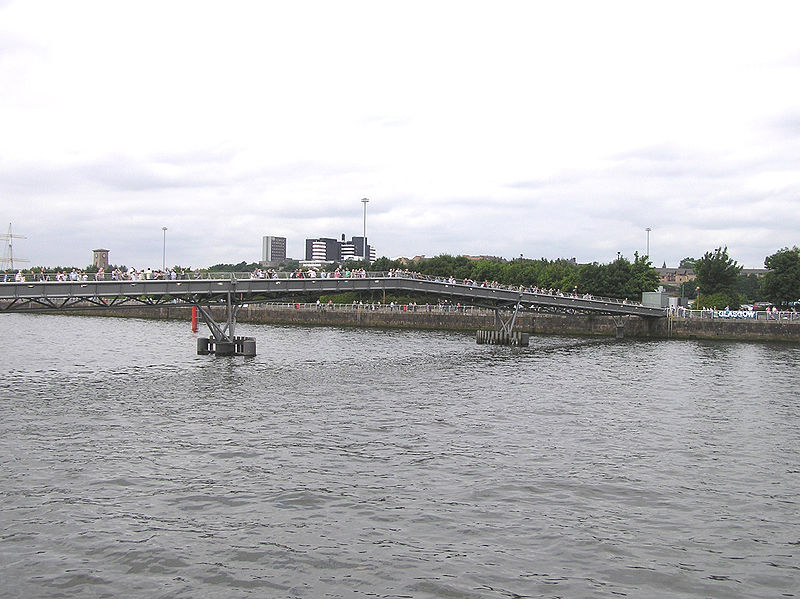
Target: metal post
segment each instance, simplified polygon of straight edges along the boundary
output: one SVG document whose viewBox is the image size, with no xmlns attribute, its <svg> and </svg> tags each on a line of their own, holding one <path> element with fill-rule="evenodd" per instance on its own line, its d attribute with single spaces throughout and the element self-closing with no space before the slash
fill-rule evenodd
<svg viewBox="0 0 800 599">
<path fill-rule="evenodd" d="M 166 253 L 165 247 L 166 249 L 166 235 L 167 227 L 162 227 L 163 235 L 163 241 L 162 262 L 162 272 L 165 271 L 165 265 L 166 261 L 165 260 Z"/>
<path fill-rule="evenodd" d="M 649 259 L 650 255 L 650 232 L 653 230 L 649 227 L 648 227 L 644 230 L 646 230 L 646 235 L 647 239 L 646 244 L 646 255 Z"/>
<path fill-rule="evenodd" d="M 227 300 L 226 304 L 227 308 L 227 332 L 230 339 L 233 340 L 235 335 L 236 310 L 234 308 L 232 304 L 232 296 L 231 292 L 227 292 Z"/>
<path fill-rule="evenodd" d="M 367 204 L 370 200 L 367 198 L 362 198 L 361 201 L 363 205 L 363 246 L 364 260 L 369 264 L 369 256 L 367 248 L 366 218 L 367 214 Z"/>
</svg>

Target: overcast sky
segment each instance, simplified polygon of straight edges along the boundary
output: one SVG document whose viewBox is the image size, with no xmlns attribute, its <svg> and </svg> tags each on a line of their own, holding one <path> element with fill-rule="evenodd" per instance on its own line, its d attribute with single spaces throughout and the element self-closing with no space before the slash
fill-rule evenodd
<svg viewBox="0 0 800 599">
<path fill-rule="evenodd" d="M 650 258 L 657 267 L 722 246 L 744 267 L 762 267 L 765 256 L 800 241 L 800 2 L 429 1 L 170 1 L 0 0 L 0 233 L 13 223 L 16 255 L 36 265 L 88 265 L 94 248 L 110 248 L 110 262 L 141 268 L 161 266 L 165 226 L 167 263 L 194 266 L 260 260 L 262 235 L 286 236 L 290 256 L 302 258 L 305 238 L 361 235 L 363 226 L 362 197 L 368 197 L 367 234 L 380 257 L 456 254 L 565 258 L 603 262 L 645 251 L 650 226 Z"/>
</svg>

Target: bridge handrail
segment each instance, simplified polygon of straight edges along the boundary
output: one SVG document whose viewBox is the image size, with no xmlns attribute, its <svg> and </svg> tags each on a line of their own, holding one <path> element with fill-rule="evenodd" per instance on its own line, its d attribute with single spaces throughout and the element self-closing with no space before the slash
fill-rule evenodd
<svg viewBox="0 0 800 599">
<path fill-rule="evenodd" d="M 471 280 L 460 281 L 452 277 L 440 277 L 429 275 L 424 275 L 417 273 L 402 273 L 400 274 L 394 274 L 395 277 L 408 278 L 433 282 L 438 282 L 453 285 L 459 285 L 470 288 L 486 288 L 507 291 L 527 293 L 538 296 L 543 296 L 560 297 L 605 303 L 614 303 L 622 305 L 643 306 L 641 302 L 625 299 L 604 297 L 587 294 L 579 295 L 576 293 L 565 293 L 562 291 L 550 289 L 546 290 L 542 290 L 537 287 L 528 287 L 485 282 L 480 284 Z"/>
<path fill-rule="evenodd" d="M 269 308 L 310 310 L 355 311 L 365 311 L 388 312 L 397 311 L 420 312 L 441 312 L 484 315 L 494 313 L 491 308 L 466 304 L 455 304 L 451 302 L 403 303 L 383 304 L 379 301 L 373 302 L 331 303 L 297 302 L 276 300 L 268 302 L 259 302 L 259 305 Z M 736 315 L 729 315 L 723 310 L 683 310 L 679 313 L 672 309 L 667 309 L 671 318 L 735 319 Z M 751 312 L 750 318 L 761 322 L 778 321 L 800 322 L 800 312 L 784 311 L 773 312 L 763 311 Z"/>
<path fill-rule="evenodd" d="M 147 280 L 163 281 L 170 280 L 235 280 L 309 278 L 371 278 L 400 278 L 455 285 L 467 288 L 484 288 L 515 292 L 542 297 L 561 297 L 608 304 L 643 306 L 641 302 L 625 299 L 595 296 L 588 294 L 565 293 L 559 290 L 501 284 L 487 281 L 480 283 L 469 279 L 461 280 L 450 277 L 423 274 L 409 271 L 352 271 L 348 277 L 347 271 L 336 277 L 334 273 L 307 271 L 300 277 L 294 272 L 270 272 L 259 270 L 260 276 L 255 272 L 195 271 L 175 273 L 174 277 L 157 271 L 137 271 L 137 277 L 132 279 L 129 273 L 82 273 L 81 278 L 75 279 L 71 278 L 69 273 L 50 271 L 32 274 L 33 281 L 84 282 Z M 0 277 L 0 283 L 14 282 L 15 273 L 3 273 Z M 29 273 L 25 278 L 31 278 Z"/>
</svg>

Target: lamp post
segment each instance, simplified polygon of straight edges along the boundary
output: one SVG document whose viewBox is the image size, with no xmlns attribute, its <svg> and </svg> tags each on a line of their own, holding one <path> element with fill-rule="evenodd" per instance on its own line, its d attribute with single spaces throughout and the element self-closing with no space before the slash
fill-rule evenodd
<svg viewBox="0 0 800 599">
<path fill-rule="evenodd" d="M 645 228 L 646 234 L 646 255 L 648 259 L 650 256 L 650 233 L 652 229 L 649 227 Z"/>
<path fill-rule="evenodd" d="M 165 258 L 166 254 L 166 235 L 167 227 L 163 226 L 165 227 L 162 227 L 163 236 L 162 263 L 162 272 L 165 271 L 165 266 L 166 262 Z"/>
<path fill-rule="evenodd" d="M 369 255 L 367 247 L 367 237 L 366 226 L 367 210 L 368 198 L 362 198 L 361 201 L 363 205 L 363 246 L 364 260 L 369 264 Z"/>
</svg>

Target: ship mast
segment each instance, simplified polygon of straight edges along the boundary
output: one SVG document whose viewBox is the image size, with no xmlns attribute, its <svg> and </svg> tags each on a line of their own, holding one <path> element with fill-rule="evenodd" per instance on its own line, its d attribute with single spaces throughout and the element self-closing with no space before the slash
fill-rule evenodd
<svg viewBox="0 0 800 599">
<path fill-rule="evenodd" d="M 14 258 L 13 249 L 13 239 L 26 239 L 26 237 L 22 235 L 16 235 L 12 233 L 12 224 L 9 222 L 8 233 L 6 234 L 0 234 L 0 239 L 6 240 L 6 246 L 3 257 L 0 259 L 0 263 L 4 264 L 8 264 L 10 269 L 13 270 L 15 260 L 18 262 L 28 262 L 28 260 L 24 258 Z"/>
</svg>

